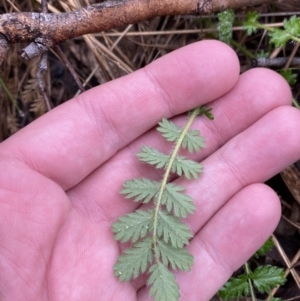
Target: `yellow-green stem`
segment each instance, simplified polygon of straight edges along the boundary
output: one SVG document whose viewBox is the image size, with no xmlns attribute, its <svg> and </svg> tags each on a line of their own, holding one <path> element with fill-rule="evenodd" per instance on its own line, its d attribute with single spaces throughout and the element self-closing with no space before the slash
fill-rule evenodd
<svg viewBox="0 0 300 301">
<path fill-rule="evenodd" d="M 255 296 L 253 287 L 251 279 L 249 278 L 250 270 L 248 262 L 247 261 L 244 265 L 246 273 L 246 274 L 248 277 L 248 282 L 251 296 L 251 300 L 254 301 L 256 301 L 256 297 Z"/>
<path fill-rule="evenodd" d="M 263 29 L 270 32 L 274 31 L 274 28 L 266 26 L 262 24 L 259 23 L 255 26 L 258 28 Z M 290 39 L 295 41 L 299 43 L 300 43 L 300 38 L 299 38 L 288 33 L 290 37 Z"/>
<path fill-rule="evenodd" d="M 23 116 L 24 113 L 23 113 L 18 105 L 16 100 L 14 98 L 6 85 L 2 79 L 1 77 L 0 80 L 0 86 L 2 86 L 5 92 L 15 108 L 18 110 L 18 114 L 19 113 Z"/>
<path fill-rule="evenodd" d="M 293 105 L 298 109 L 300 109 L 300 106 L 297 101 L 293 98 L 292 101 Z"/>
<path fill-rule="evenodd" d="M 236 47 L 239 48 L 237 49 L 243 52 L 243 53 L 251 59 L 255 59 L 256 58 L 254 54 L 253 54 L 248 50 L 247 49 L 247 48 L 242 46 L 241 44 L 236 41 L 232 39 L 231 40 L 231 44 Z"/>
<path fill-rule="evenodd" d="M 194 120 L 196 116 L 200 113 L 201 107 L 197 107 L 199 108 L 194 109 L 190 115 L 188 121 L 182 131 L 180 135 L 180 136 L 176 142 L 175 147 L 169 160 L 168 165 L 164 174 L 161 184 L 156 203 L 154 214 L 153 231 L 153 235 L 152 239 L 155 257 L 156 258 L 156 262 L 159 262 L 159 255 L 157 251 L 157 229 L 158 217 L 160 209 L 162 197 L 168 181 L 172 167 L 173 164 L 177 156 L 184 138 Z"/>
</svg>

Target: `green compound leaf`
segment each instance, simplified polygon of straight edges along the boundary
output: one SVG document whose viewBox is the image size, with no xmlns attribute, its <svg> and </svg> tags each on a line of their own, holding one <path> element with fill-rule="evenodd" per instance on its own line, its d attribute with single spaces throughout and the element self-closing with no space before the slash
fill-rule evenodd
<svg viewBox="0 0 300 301">
<path fill-rule="evenodd" d="M 114 267 L 114 275 L 119 278 L 120 281 L 128 281 L 132 278 L 135 279 L 141 274 L 145 272 L 148 266 L 153 260 L 153 255 L 151 246 L 152 242 L 151 238 L 146 238 L 142 241 L 138 242 L 134 244 L 132 248 L 126 249 L 122 255 L 118 257 L 118 260 Z"/>
<path fill-rule="evenodd" d="M 273 248 L 274 244 L 273 245 L 272 237 L 270 237 L 264 244 L 253 256 L 253 257 L 257 258 L 263 256 L 269 251 Z"/>
<path fill-rule="evenodd" d="M 244 29 L 246 30 L 248 35 L 252 35 L 251 34 L 256 32 L 257 30 L 257 25 L 259 24 L 258 20 L 260 16 L 259 15 L 257 12 L 248 12 L 247 14 L 247 18 L 243 25 Z"/>
<path fill-rule="evenodd" d="M 243 296 L 248 296 L 250 292 L 249 288 L 248 279 L 246 275 L 241 275 L 239 276 L 230 278 L 228 282 L 219 290 L 219 296 L 226 301 L 227 300 L 232 300 L 241 298 Z"/>
<path fill-rule="evenodd" d="M 141 147 L 141 153 L 140 151 L 137 155 L 140 161 L 145 162 L 151 165 L 154 165 L 157 169 L 164 168 L 167 166 L 169 159 L 170 156 L 163 153 L 151 147 L 150 147 L 145 146 Z"/>
<path fill-rule="evenodd" d="M 158 240 L 158 242 L 157 247 L 162 261 L 165 266 L 171 266 L 173 270 L 179 269 L 182 270 L 186 271 L 190 271 L 192 266 L 194 262 L 193 260 L 193 256 L 189 253 L 187 249 L 180 249 L 172 247 L 161 240 Z"/>
<path fill-rule="evenodd" d="M 193 261 L 193 256 L 185 249 L 193 235 L 188 226 L 182 223 L 181 218 L 185 218 L 194 212 L 196 208 L 191 198 L 184 193 L 184 187 L 168 182 L 174 172 L 180 176 L 184 175 L 188 179 L 193 178 L 197 179 L 202 170 L 202 165 L 179 155 L 180 149 L 185 148 L 190 152 L 198 151 L 205 146 L 204 140 L 197 130 L 190 130 L 190 126 L 198 115 L 204 115 L 210 119 L 214 118 L 210 108 L 202 106 L 190 112 L 188 121 L 182 129 L 165 119 L 160 122 L 158 130 L 166 140 L 173 142 L 173 149 L 169 154 L 165 154 L 154 148 L 143 146 L 137 156 L 140 161 L 147 163 L 159 169 L 164 169 L 161 181 L 154 181 L 144 178 L 130 180 L 125 182 L 120 193 L 127 198 L 131 198 L 136 202 L 149 203 L 153 200 L 153 209 L 146 211 L 138 210 L 134 213 L 130 213 L 120 218 L 111 226 L 116 240 L 127 243 L 132 243 L 132 247 L 128 248 L 119 256 L 114 268 L 114 275 L 122 281 L 129 281 L 136 278 L 143 273 L 149 272 L 147 284 L 150 288 L 150 296 L 154 296 L 155 301 L 178 301 L 180 297 L 179 288 L 175 277 L 169 270 L 177 270 L 190 271 Z"/>
<path fill-rule="evenodd" d="M 126 181 L 123 185 L 123 189 L 119 192 L 126 197 L 124 198 L 134 198 L 135 203 L 136 202 L 143 201 L 143 203 L 147 203 L 158 193 L 160 186 L 160 182 L 150 180 L 145 178 L 140 178 L 142 179 L 135 179 Z"/>
<path fill-rule="evenodd" d="M 151 274 L 149 278 L 147 283 L 150 287 L 150 296 L 154 296 L 154 301 L 176 301 L 180 299 L 179 287 L 177 283 L 176 284 L 176 279 L 174 275 L 161 263 L 159 262 L 151 266 L 150 270 L 149 270 Z"/>
<path fill-rule="evenodd" d="M 112 229 L 115 234 L 115 240 L 120 241 L 123 243 L 130 240 L 134 243 L 141 238 L 143 238 L 151 231 L 153 231 L 153 210 L 144 211 L 142 210 L 137 210 L 136 212 L 127 214 L 127 215 L 120 217 L 117 221 L 112 224 Z"/>
<path fill-rule="evenodd" d="M 187 179 L 191 179 L 192 176 L 194 179 L 198 179 L 199 175 L 203 170 L 203 168 L 201 164 L 196 162 L 195 161 L 186 159 L 184 156 L 177 156 L 175 159 L 171 169 L 172 171 L 173 172 L 180 176 L 184 175 Z"/>
<path fill-rule="evenodd" d="M 158 237 L 159 237 L 164 240 L 164 242 L 168 244 L 171 241 L 171 245 L 175 248 L 183 248 L 184 245 L 188 245 L 189 243 L 189 239 L 193 236 L 190 230 L 186 225 L 181 222 L 179 218 L 169 214 L 167 211 L 161 210 L 159 213 L 158 223 L 157 227 L 157 231 Z"/>
<path fill-rule="evenodd" d="M 192 214 L 196 209 L 196 207 L 193 202 L 193 199 L 189 196 L 181 192 L 185 190 L 185 188 L 184 187 L 176 185 L 172 183 L 168 183 L 164 191 L 162 198 L 162 204 L 165 205 L 168 212 L 173 212 L 175 216 L 180 217 L 186 218 L 188 214 Z"/>
<path fill-rule="evenodd" d="M 289 20 L 285 19 L 283 23 L 283 26 L 287 32 L 296 37 L 300 35 L 300 18 L 294 15 Z"/>
<path fill-rule="evenodd" d="M 187 148 L 189 152 L 198 151 L 202 148 L 206 147 L 204 140 L 204 138 L 200 136 L 200 132 L 197 130 L 189 130 L 185 136 L 182 142 L 182 148 Z M 172 122 L 164 118 L 159 124 L 159 127 L 156 129 L 163 134 L 161 135 L 168 141 L 174 142 L 175 141 L 180 137 L 182 130 L 183 129 L 179 127 Z"/>
<path fill-rule="evenodd" d="M 270 292 L 272 288 L 277 287 L 275 286 L 284 284 L 286 279 L 284 277 L 284 270 L 280 268 L 273 266 L 268 265 L 266 266 L 261 266 L 257 268 L 252 272 L 251 272 L 249 276 L 257 290 L 262 293 L 268 293 Z"/>
<path fill-rule="evenodd" d="M 291 38 L 291 35 L 287 32 L 284 30 L 276 28 L 275 28 L 269 33 L 270 39 L 270 43 L 272 43 L 278 48 L 283 46 L 284 47 Z"/>
<path fill-rule="evenodd" d="M 202 172 L 203 168 L 201 164 L 194 161 L 186 159 L 184 156 L 177 156 L 175 159 L 171 169 L 172 171 L 180 176 L 184 175 L 188 179 L 192 178 L 198 179 L 200 173 Z M 139 157 L 140 161 L 145 162 L 151 165 L 153 165 L 158 169 L 163 168 L 167 168 L 170 156 L 160 152 L 154 148 L 145 146 L 140 149 L 142 150 L 136 155 Z"/>
</svg>

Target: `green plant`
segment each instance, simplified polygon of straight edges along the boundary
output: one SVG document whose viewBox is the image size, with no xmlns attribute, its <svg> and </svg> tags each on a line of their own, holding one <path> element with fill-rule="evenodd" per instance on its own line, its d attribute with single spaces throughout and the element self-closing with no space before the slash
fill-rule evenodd
<svg viewBox="0 0 300 301">
<path fill-rule="evenodd" d="M 258 21 L 260 16 L 257 12 L 249 12 L 247 15 L 247 19 L 244 23 L 244 27 L 248 35 L 255 33 L 259 29 L 263 29 L 269 32 L 270 40 L 276 47 L 285 47 L 288 41 L 292 40 L 296 42 L 300 42 L 300 37 L 299 39 L 300 31 L 300 18 L 296 16 L 292 16 L 291 18 L 284 20 L 283 25 L 283 29 L 271 27 L 262 24 Z"/>
<path fill-rule="evenodd" d="M 247 297 L 251 296 L 252 301 L 256 301 L 255 294 L 255 289 L 260 293 L 269 293 L 271 289 L 278 285 L 282 285 L 285 283 L 284 270 L 275 266 L 268 265 L 264 266 L 259 266 L 252 271 L 251 270 L 247 261 L 244 265 L 244 273 L 236 277 L 231 277 L 227 283 L 223 286 L 219 292 L 219 295 L 222 299 L 227 300 L 239 299 L 242 297 Z M 253 255 L 253 258 L 257 258 L 266 254 L 273 246 L 271 238 Z"/>
<path fill-rule="evenodd" d="M 285 79 L 289 84 L 289 85 L 293 86 L 296 83 L 297 79 L 297 74 L 293 73 L 292 69 L 284 69 L 280 70 L 280 73 Z"/>
<path fill-rule="evenodd" d="M 244 29 L 246 30 L 248 35 L 254 33 L 259 29 L 263 29 L 269 33 L 270 41 L 277 48 L 281 47 L 285 47 L 288 42 L 290 41 L 298 43 L 300 42 L 300 17 L 295 16 L 295 15 L 283 21 L 283 28 L 278 28 L 267 26 L 259 22 L 260 15 L 256 11 L 247 13 L 246 21 L 243 24 Z M 297 75 L 293 73 L 292 69 L 285 69 L 278 71 L 286 80 L 291 86 L 295 84 Z M 300 109 L 299 105 L 295 99 L 293 99 L 293 104 L 296 108 Z"/>
<path fill-rule="evenodd" d="M 219 19 L 218 28 L 219 40 L 224 42 L 228 44 L 231 44 L 232 36 L 232 29 L 233 23 L 235 19 L 235 14 L 233 10 L 229 9 L 218 14 L 218 21 Z"/>
<path fill-rule="evenodd" d="M 246 20 L 243 24 L 244 29 L 246 30 L 248 35 L 255 33 L 258 29 L 262 29 L 269 32 L 270 40 L 276 47 L 285 47 L 288 41 L 300 42 L 300 17 L 294 16 L 288 19 L 285 19 L 283 23 L 283 29 L 276 28 L 265 25 L 259 22 L 260 15 L 255 11 L 253 12 L 249 12 L 246 17 Z M 233 24 L 235 20 L 235 15 L 233 10 L 228 9 L 218 14 L 218 39 L 226 43 L 234 45 L 237 49 L 241 50 L 251 59 L 268 57 L 270 52 L 265 52 L 264 50 L 260 50 L 255 56 L 247 49 L 241 45 L 232 38 L 232 30 Z M 291 69 L 282 69 L 277 71 L 285 78 L 289 85 L 293 86 L 297 81 L 297 74 Z M 293 97 L 293 104 L 296 108 L 300 109 L 300 107 L 296 100 Z"/>
<path fill-rule="evenodd" d="M 112 226 L 116 240 L 125 243 L 131 242 L 131 246 L 120 255 L 114 267 L 114 275 L 122 281 L 129 281 L 146 272 L 150 274 L 147 284 L 150 288 L 150 295 L 159 301 L 170 300 L 174 301 L 180 298 L 179 288 L 175 278 L 169 269 L 189 271 L 193 263 L 193 257 L 186 248 L 193 235 L 190 230 L 181 220 L 194 212 L 196 208 L 191 197 L 183 193 L 184 187 L 169 182 L 171 172 L 183 177 L 197 179 L 202 170 L 202 165 L 178 154 L 181 148 L 187 149 L 191 153 L 205 147 L 204 139 L 199 135 L 199 131 L 189 129 L 196 116 L 203 114 L 212 119 L 211 109 L 201 106 L 190 112 L 188 121 L 183 129 L 166 119 L 161 120 L 157 129 L 167 141 L 174 143 L 172 153 L 167 155 L 151 147 L 143 146 L 137 155 L 140 161 L 145 162 L 160 169 L 164 169 L 164 175 L 160 182 L 144 178 L 129 180 L 124 183 L 121 192 L 125 197 L 144 204 L 153 201 L 153 209 L 140 209 L 119 218 Z"/>
</svg>

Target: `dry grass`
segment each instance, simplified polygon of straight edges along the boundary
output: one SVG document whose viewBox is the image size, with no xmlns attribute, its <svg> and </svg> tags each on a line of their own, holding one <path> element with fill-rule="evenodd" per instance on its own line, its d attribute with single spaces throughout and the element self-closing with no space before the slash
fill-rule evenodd
<svg viewBox="0 0 300 301">
<path fill-rule="evenodd" d="M 82 37 L 64 43 L 61 47 L 71 63 L 86 89 L 106 82 L 134 71 L 148 64 L 159 57 L 171 51 L 198 40 L 217 37 L 217 18 L 213 16 L 197 18 L 183 16 L 185 17 L 173 17 L 157 18 L 120 29 Z M 38 59 L 27 62 L 21 59 L 19 54 L 24 45 L 16 45 L 9 52 L 8 56 L 1 68 L 1 93 L 0 97 L 1 119 L 0 141 L 8 137 L 19 129 L 44 113 L 46 109 L 39 91 L 36 76 L 36 72 L 38 65 Z M 78 93 L 78 88 L 73 78 L 54 52 L 49 53 L 49 67 L 45 80 L 48 91 L 51 98 L 52 106 L 56 106 L 69 99 Z M 235 47 L 241 61 L 242 72 L 250 67 L 248 53 L 256 54 L 260 50 L 269 51 L 268 36 L 262 33 L 252 37 L 247 37 L 241 26 L 234 26 Z M 40 0 L 29 1 L 13 0 L 8 0 L 0 5 L 0 12 L 31 11 L 40 11 Z M 49 0 L 49 10 L 54 13 L 71 11 L 81 6 L 92 4 L 94 0 Z M 282 16 L 276 16 L 276 12 L 270 13 L 272 7 L 264 6 L 257 9 L 265 15 L 265 22 L 271 26 L 280 26 L 284 17 L 288 15 L 289 11 L 284 12 Z M 241 10 L 238 14 L 240 21 L 243 17 L 245 12 Z M 280 7 L 289 5 L 287 1 L 282 1 Z M 286 56 L 286 52 L 282 51 L 276 55 Z M 288 48 L 287 53 L 291 52 Z"/>
<path fill-rule="evenodd" d="M 183 46 L 205 38 L 217 38 L 217 17 L 213 16 L 199 18 L 178 16 L 172 17 L 157 18 L 120 29 L 82 37 L 64 43 L 61 47 L 86 88 L 88 89 L 132 72 L 148 64 L 167 53 Z M 10 50 L 5 62 L 1 65 L 0 82 L 0 141 L 4 140 L 24 126 L 45 113 L 46 109 L 43 99 L 40 94 L 36 78 L 38 59 L 30 61 L 25 61 L 20 58 L 20 50 L 25 45 L 16 45 Z M 300 203 L 296 202 L 287 187 L 283 185 L 278 176 L 268 182 L 281 194 L 284 217 L 276 232 L 277 241 L 276 247 L 279 252 L 274 252 L 264 259 L 266 262 L 289 267 L 299 261 L 300 249 L 299 239 Z M 252 67 L 250 57 L 261 51 L 270 52 L 270 57 L 296 57 L 300 55 L 298 45 L 290 44 L 284 49 L 275 49 L 270 46 L 267 34 L 262 31 L 249 38 L 240 26 L 235 26 L 234 31 L 234 47 L 240 59 L 242 72 Z M 78 93 L 78 88 L 74 80 L 54 52 L 50 52 L 48 60 L 49 66 L 45 80 L 52 106 L 56 106 L 66 101 Z M 258 11 L 264 16 L 263 22 L 272 26 L 280 26 L 284 18 L 300 11 L 300 2 L 296 0 L 281 1 L 278 5 L 257 7 Z M 0 13 L 20 11 L 40 11 L 39 0 L 7 0 L 0 3 Z M 278 291 L 276 296 L 286 299 L 293 298 L 300 299 L 300 282 L 297 271 L 286 270 L 288 281 L 286 286 Z M 49 9 L 53 12 L 65 12 L 88 4 L 88 0 L 49 0 Z M 299 99 L 299 78 L 293 89 L 295 99 Z M 238 20 L 242 20 L 246 11 L 239 11 L 237 15 Z M 300 175 L 296 183 L 296 187 L 300 187 Z M 294 72 L 299 73 L 298 68 L 294 66 Z"/>
</svg>

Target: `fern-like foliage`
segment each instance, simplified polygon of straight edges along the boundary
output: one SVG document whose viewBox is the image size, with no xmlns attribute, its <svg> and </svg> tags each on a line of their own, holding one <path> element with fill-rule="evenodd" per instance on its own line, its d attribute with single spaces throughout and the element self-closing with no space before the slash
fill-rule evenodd
<svg viewBox="0 0 300 301">
<path fill-rule="evenodd" d="M 275 266 L 268 265 L 264 266 L 260 266 L 255 269 L 251 271 L 247 262 L 245 265 L 245 273 L 240 275 L 236 277 L 231 277 L 227 283 L 223 286 L 219 292 L 219 296 L 224 300 L 237 300 L 243 297 L 247 297 L 251 295 L 252 300 L 256 299 L 254 295 L 255 290 L 261 293 L 268 293 L 276 286 L 284 284 L 286 280 L 284 276 L 284 270 Z M 266 242 L 252 257 L 256 258 L 264 255 L 274 246 L 271 238 L 266 241 Z"/>
<path fill-rule="evenodd" d="M 166 119 L 161 120 L 157 129 L 167 141 L 174 143 L 172 154 L 165 154 L 152 147 L 143 146 L 137 156 L 139 160 L 160 169 L 164 169 L 164 175 L 161 181 L 155 181 L 145 178 L 128 180 L 123 185 L 121 193 L 127 199 L 131 199 L 135 202 L 146 203 L 153 202 L 153 209 L 144 210 L 140 209 L 119 218 L 112 226 L 115 239 L 123 243 L 130 243 L 130 247 L 125 250 L 119 257 L 114 267 L 114 274 L 121 281 L 129 281 L 146 272 L 150 275 L 147 284 L 150 288 L 150 295 L 157 301 L 177 301 L 180 296 L 179 287 L 171 270 L 177 270 L 190 271 L 193 261 L 193 257 L 186 248 L 193 235 L 188 227 L 180 220 L 195 212 L 196 208 L 191 197 L 184 193 L 184 187 L 168 182 L 171 174 L 175 173 L 179 176 L 184 176 L 188 179 L 197 179 L 202 170 L 202 165 L 179 154 L 180 149 L 186 149 L 190 152 L 199 151 L 206 146 L 203 138 L 198 131 L 189 129 L 196 116 L 203 114 L 213 120 L 211 110 L 202 106 L 192 111 L 184 128 L 178 126 Z"/>
<path fill-rule="evenodd" d="M 123 185 L 123 189 L 119 192 L 125 196 L 125 198 L 130 198 L 128 199 L 134 198 L 134 202 L 138 202 L 142 201 L 144 203 L 148 203 L 158 192 L 160 188 L 160 182 L 156 181 L 153 181 L 145 178 L 140 178 L 142 179 L 135 179 L 126 181 Z"/>
<path fill-rule="evenodd" d="M 251 287 L 249 281 L 254 288 L 261 293 L 270 293 L 271 289 L 277 286 L 285 283 L 284 270 L 275 266 L 267 265 L 258 267 L 253 271 L 248 274 L 243 274 L 237 277 L 232 277 L 223 287 L 219 292 L 220 297 L 225 300 L 229 300 L 240 299 L 242 296 L 247 297 L 250 295 L 250 291 Z"/>
<path fill-rule="evenodd" d="M 233 10 L 229 9 L 226 10 L 218 14 L 219 23 L 218 26 L 219 40 L 229 44 L 231 43 L 232 35 L 232 29 L 233 23 L 235 19 L 235 15 Z"/>
<path fill-rule="evenodd" d="M 265 255 L 268 252 L 274 247 L 274 244 L 272 240 L 272 237 L 270 237 L 263 245 L 263 246 L 259 248 L 253 256 L 254 258 L 258 258 Z"/>
<path fill-rule="evenodd" d="M 265 30 L 269 33 L 270 38 L 270 42 L 274 44 L 276 48 L 286 46 L 287 42 L 291 40 L 295 41 L 299 43 L 300 41 L 300 18 L 296 16 L 292 16 L 291 18 L 284 20 L 282 29 L 280 28 L 269 27 L 259 22 L 260 15 L 256 12 L 249 12 L 247 15 L 247 19 L 244 23 L 244 28 L 249 35 L 256 32 L 258 28 Z"/>
<path fill-rule="evenodd" d="M 167 141 L 174 142 L 180 137 L 182 130 L 180 127 L 171 122 L 164 118 L 163 118 L 161 122 L 159 122 L 159 126 L 157 129 Z M 182 148 L 187 148 L 191 153 L 194 151 L 200 151 L 200 148 L 204 148 L 205 146 L 204 138 L 200 136 L 200 132 L 197 130 L 191 130 L 186 133 L 186 135 L 183 139 L 182 144 Z"/>
<path fill-rule="evenodd" d="M 174 160 L 171 167 L 171 171 L 178 174 L 180 176 L 184 175 L 188 180 L 192 177 L 196 179 L 198 178 L 198 174 L 202 172 L 202 168 L 201 164 L 191 160 L 186 159 L 185 156 L 178 156 Z M 151 147 L 143 146 L 140 151 L 137 155 L 139 157 L 140 161 L 145 162 L 151 165 L 154 165 L 157 169 L 166 168 L 168 167 L 171 156 L 163 153 Z M 200 147 L 200 145 L 197 146 Z"/>
</svg>

